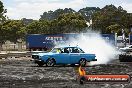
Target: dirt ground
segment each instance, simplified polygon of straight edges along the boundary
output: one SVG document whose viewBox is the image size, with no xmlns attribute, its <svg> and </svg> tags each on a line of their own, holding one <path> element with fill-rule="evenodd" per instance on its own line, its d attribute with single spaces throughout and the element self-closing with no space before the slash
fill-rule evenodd
<svg viewBox="0 0 132 88">
<path fill-rule="evenodd" d="M 64 67 L 62 66 L 49 67 L 43 66 L 44 67 L 39 67 L 35 64 L 25 57 L 21 58 L 15 59 L 14 58 L 10 59 L 12 58 L 4 59 L 5 60 L 0 59 L 0 88 L 132 88 L 132 80 L 130 83 L 122 84 L 118 83 L 118 84 L 113 83 L 107 84 L 109 83 L 95 84 L 88 84 L 80 85 L 76 80 L 78 66 L 73 67 L 67 66 Z M 114 60 L 108 64 L 104 64 L 91 66 L 85 67 L 85 69 L 87 72 L 87 74 L 130 74 L 132 77 L 132 63 L 121 63 L 117 60 Z"/>
</svg>

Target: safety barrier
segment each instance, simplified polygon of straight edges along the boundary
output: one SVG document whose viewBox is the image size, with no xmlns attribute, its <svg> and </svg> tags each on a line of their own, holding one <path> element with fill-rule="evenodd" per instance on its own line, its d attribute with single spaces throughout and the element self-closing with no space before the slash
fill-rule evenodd
<svg viewBox="0 0 132 88">
<path fill-rule="evenodd" d="M 28 51 L 26 52 L 16 52 L 4 53 L 0 53 L 0 59 L 4 58 L 5 59 L 9 57 L 13 58 L 12 57 L 18 58 L 21 57 L 31 57 L 33 53 L 34 54 L 43 53 L 47 53 L 47 51 L 30 51 L 32 52 Z"/>
<path fill-rule="evenodd" d="M 6 53 L 0 54 L 0 59 L 4 58 L 5 59 L 9 57 L 13 58 L 12 57 L 18 58 L 21 57 L 31 57 L 32 53 L 31 52 L 27 52 L 25 53 Z"/>
</svg>

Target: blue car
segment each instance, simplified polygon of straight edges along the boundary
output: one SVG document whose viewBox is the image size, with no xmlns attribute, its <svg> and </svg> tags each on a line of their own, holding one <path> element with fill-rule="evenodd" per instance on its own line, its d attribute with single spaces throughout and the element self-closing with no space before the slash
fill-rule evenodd
<svg viewBox="0 0 132 88">
<path fill-rule="evenodd" d="M 85 66 L 87 62 L 93 61 L 97 61 L 98 60 L 94 58 L 96 57 L 95 54 L 89 54 L 84 52 L 81 48 L 77 47 L 60 47 L 58 48 L 53 48 L 50 52 L 46 53 L 43 53 L 33 54 L 32 57 L 35 63 L 36 63 L 40 66 L 44 66 L 42 65 L 46 64 L 46 66 L 53 66 L 57 64 L 72 64 L 70 65 L 78 64 L 82 66 Z"/>
</svg>

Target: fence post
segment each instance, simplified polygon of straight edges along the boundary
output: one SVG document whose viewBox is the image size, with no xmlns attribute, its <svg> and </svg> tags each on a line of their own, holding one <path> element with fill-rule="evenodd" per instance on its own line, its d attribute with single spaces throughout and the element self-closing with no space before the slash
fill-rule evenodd
<svg viewBox="0 0 132 88">
<path fill-rule="evenodd" d="M 115 33 L 115 45 L 117 48 L 117 33 Z"/>
<path fill-rule="evenodd" d="M 18 51 L 22 51 L 22 40 L 20 38 L 18 41 Z"/>
<path fill-rule="evenodd" d="M 2 50 L 2 43 L 0 41 L 0 54 Z"/>
</svg>

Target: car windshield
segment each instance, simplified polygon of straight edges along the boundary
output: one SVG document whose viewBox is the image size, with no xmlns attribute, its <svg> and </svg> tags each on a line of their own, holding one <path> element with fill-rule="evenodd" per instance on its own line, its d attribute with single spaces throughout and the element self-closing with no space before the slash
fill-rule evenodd
<svg viewBox="0 0 132 88">
<path fill-rule="evenodd" d="M 61 51 L 61 49 L 59 48 L 55 48 L 50 51 L 53 53 L 60 53 Z"/>
</svg>

